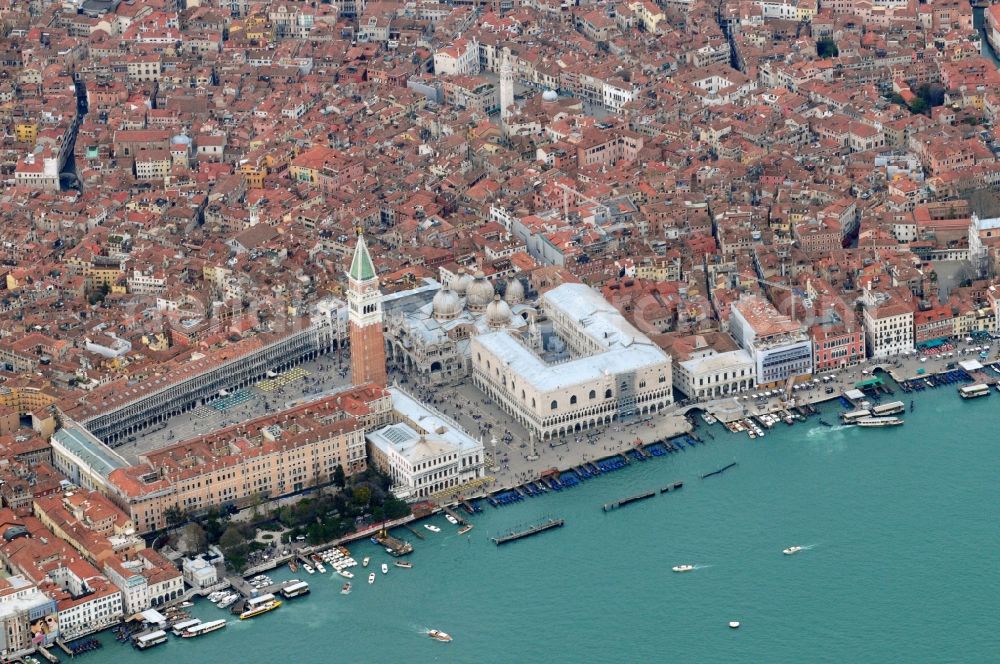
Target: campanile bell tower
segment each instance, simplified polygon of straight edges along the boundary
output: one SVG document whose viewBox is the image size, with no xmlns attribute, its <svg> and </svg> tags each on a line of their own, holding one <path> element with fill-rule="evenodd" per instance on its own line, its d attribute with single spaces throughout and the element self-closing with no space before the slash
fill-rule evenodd
<svg viewBox="0 0 1000 664">
<path fill-rule="evenodd" d="M 379 282 L 364 237 L 359 233 L 348 277 L 349 333 L 351 349 L 351 380 L 356 385 L 374 382 L 380 386 L 385 386 L 387 381 L 383 326 L 382 295 L 379 289 Z"/>
</svg>

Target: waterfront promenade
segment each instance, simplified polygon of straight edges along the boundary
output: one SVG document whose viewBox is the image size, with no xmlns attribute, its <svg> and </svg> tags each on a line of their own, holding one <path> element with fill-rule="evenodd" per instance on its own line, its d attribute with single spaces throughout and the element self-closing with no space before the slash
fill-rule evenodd
<svg viewBox="0 0 1000 664">
<path fill-rule="evenodd" d="M 752 398 L 753 390 L 730 397 L 696 402 L 682 402 L 644 420 L 620 424 L 575 435 L 560 443 L 536 442 L 533 448 L 527 441 L 527 432 L 487 399 L 472 384 L 464 383 L 457 386 L 438 388 L 433 390 L 409 387 L 418 396 L 429 401 L 474 435 L 482 436 L 487 454 L 492 455 L 491 438 L 497 438 L 497 464 L 488 463 L 486 481 L 433 496 L 440 502 L 448 502 L 459 496 L 478 496 L 515 487 L 552 468 L 565 469 L 630 449 L 639 441 L 646 444 L 690 431 L 692 425 L 683 414 L 693 409 L 709 412 L 724 421 L 776 412 L 792 405 L 783 394 L 756 399 Z M 837 399 L 847 390 L 879 371 L 887 372 L 896 382 L 947 371 L 949 364 L 975 359 L 984 364 L 998 360 L 995 348 L 990 347 L 988 359 L 982 360 L 978 351 L 987 341 L 953 341 L 952 357 L 920 354 L 868 360 L 857 365 L 818 374 L 819 382 L 810 381 L 806 387 L 793 391 L 794 405 L 816 404 Z"/>
</svg>

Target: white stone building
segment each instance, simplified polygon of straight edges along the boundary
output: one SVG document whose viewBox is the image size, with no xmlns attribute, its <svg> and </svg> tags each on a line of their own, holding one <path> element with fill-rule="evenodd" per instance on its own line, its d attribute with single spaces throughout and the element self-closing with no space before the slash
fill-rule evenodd
<svg viewBox="0 0 1000 664">
<path fill-rule="evenodd" d="M 423 498 L 438 492 L 459 487 L 466 483 L 484 477 L 484 452 L 482 442 L 471 437 L 455 423 L 437 411 L 425 406 L 397 387 L 389 388 L 394 412 L 400 421 L 368 434 L 370 460 L 393 480 L 393 492 L 400 498 Z"/>
<path fill-rule="evenodd" d="M 775 385 L 793 379 L 811 376 L 813 369 L 812 342 L 803 325 L 780 313 L 765 298 L 756 295 L 745 297 L 732 305 L 730 317 L 730 331 L 742 348 L 748 352 L 754 362 L 754 370 L 757 383 L 763 385 Z"/>
<path fill-rule="evenodd" d="M 582 284 L 563 284 L 542 296 L 542 308 L 552 322 L 554 334 L 567 351 L 542 355 L 505 330 L 473 337 L 471 350 L 474 382 L 538 439 L 545 440 L 656 412 L 672 403 L 671 358 L 632 325 L 596 291 Z"/>
<path fill-rule="evenodd" d="M 752 356 L 744 349 L 719 353 L 708 347 L 704 353 L 696 353 L 689 359 L 677 362 L 673 374 L 675 387 L 690 398 L 711 398 L 722 397 L 753 389 L 756 384 L 756 364 Z"/>
<path fill-rule="evenodd" d="M 873 358 L 884 358 L 899 355 L 914 350 L 914 314 L 912 304 L 897 298 L 893 298 L 891 294 L 878 291 L 872 291 L 869 284 L 865 289 L 863 296 L 864 309 L 863 316 L 867 355 Z"/>
</svg>

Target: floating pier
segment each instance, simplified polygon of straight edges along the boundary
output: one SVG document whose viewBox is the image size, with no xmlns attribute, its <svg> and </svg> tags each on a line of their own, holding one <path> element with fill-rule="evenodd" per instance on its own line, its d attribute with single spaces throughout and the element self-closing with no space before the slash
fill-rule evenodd
<svg viewBox="0 0 1000 664">
<path fill-rule="evenodd" d="M 424 540 L 424 536 L 418 531 L 412 527 L 408 524 L 404 524 L 404 527 L 419 539 Z"/>
<path fill-rule="evenodd" d="M 390 536 L 384 528 L 371 538 L 373 542 L 386 548 L 391 555 L 397 557 L 411 553 L 413 549 L 412 545 L 404 540 L 399 540 Z"/>
<path fill-rule="evenodd" d="M 660 489 L 660 494 L 681 489 L 683 486 L 683 481 L 677 481 L 672 484 L 665 486 Z"/>
<path fill-rule="evenodd" d="M 656 491 L 649 491 L 644 493 L 632 496 L 612 503 L 604 504 L 603 508 L 605 512 L 642 500 L 650 498 L 656 495 Z"/>
<path fill-rule="evenodd" d="M 521 539 L 555 528 L 561 527 L 565 524 L 563 519 L 549 519 L 548 521 L 535 525 L 523 530 L 513 531 L 505 535 L 499 537 L 491 538 L 497 546 Z"/>
<path fill-rule="evenodd" d="M 713 476 L 719 475 L 732 468 L 738 465 L 735 461 L 719 469 L 706 474 L 702 476 L 702 480 Z"/>
</svg>

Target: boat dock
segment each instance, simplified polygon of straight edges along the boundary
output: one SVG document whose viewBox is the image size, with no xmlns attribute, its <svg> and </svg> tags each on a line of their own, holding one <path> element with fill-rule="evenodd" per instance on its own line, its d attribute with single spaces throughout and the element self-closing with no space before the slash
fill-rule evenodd
<svg viewBox="0 0 1000 664">
<path fill-rule="evenodd" d="M 561 527 L 565 524 L 563 519 L 550 519 L 546 521 L 523 530 L 513 531 L 505 535 L 499 537 L 491 538 L 497 546 L 535 535 L 542 532 L 555 528 Z"/>
<path fill-rule="evenodd" d="M 683 481 L 677 481 L 670 485 L 666 485 L 660 489 L 660 493 L 667 493 L 671 491 L 675 491 L 681 489 L 683 486 Z"/>
<path fill-rule="evenodd" d="M 399 540 L 389 535 L 386 530 L 382 530 L 371 537 L 373 542 L 387 549 L 390 555 L 397 557 L 409 554 L 413 551 L 412 545 L 404 540 Z"/>
<path fill-rule="evenodd" d="M 38 654 L 42 655 L 44 659 L 53 664 L 56 664 L 60 661 L 58 657 L 52 653 L 51 653 L 44 647 L 38 646 L 37 650 Z"/>
<path fill-rule="evenodd" d="M 447 514 L 451 516 L 462 525 L 466 525 L 466 519 L 450 507 L 447 505 L 443 504 L 439 507 Z"/>
<path fill-rule="evenodd" d="M 404 527 L 420 540 L 424 540 L 426 538 L 421 533 L 412 527 L 408 524 L 404 524 Z"/>
<path fill-rule="evenodd" d="M 738 465 L 735 461 L 719 469 L 706 474 L 702 475 L 702 480 L 713 476 L 719 475 L 732 468 Z"/>
<path fill-rule="evenodd" d="M 639 494 L 610 503 L 604 504 L 602 509 L 606 512 L 636 502 L 656 496 L 656 491 L 650 491 Z"/>
</svg>

